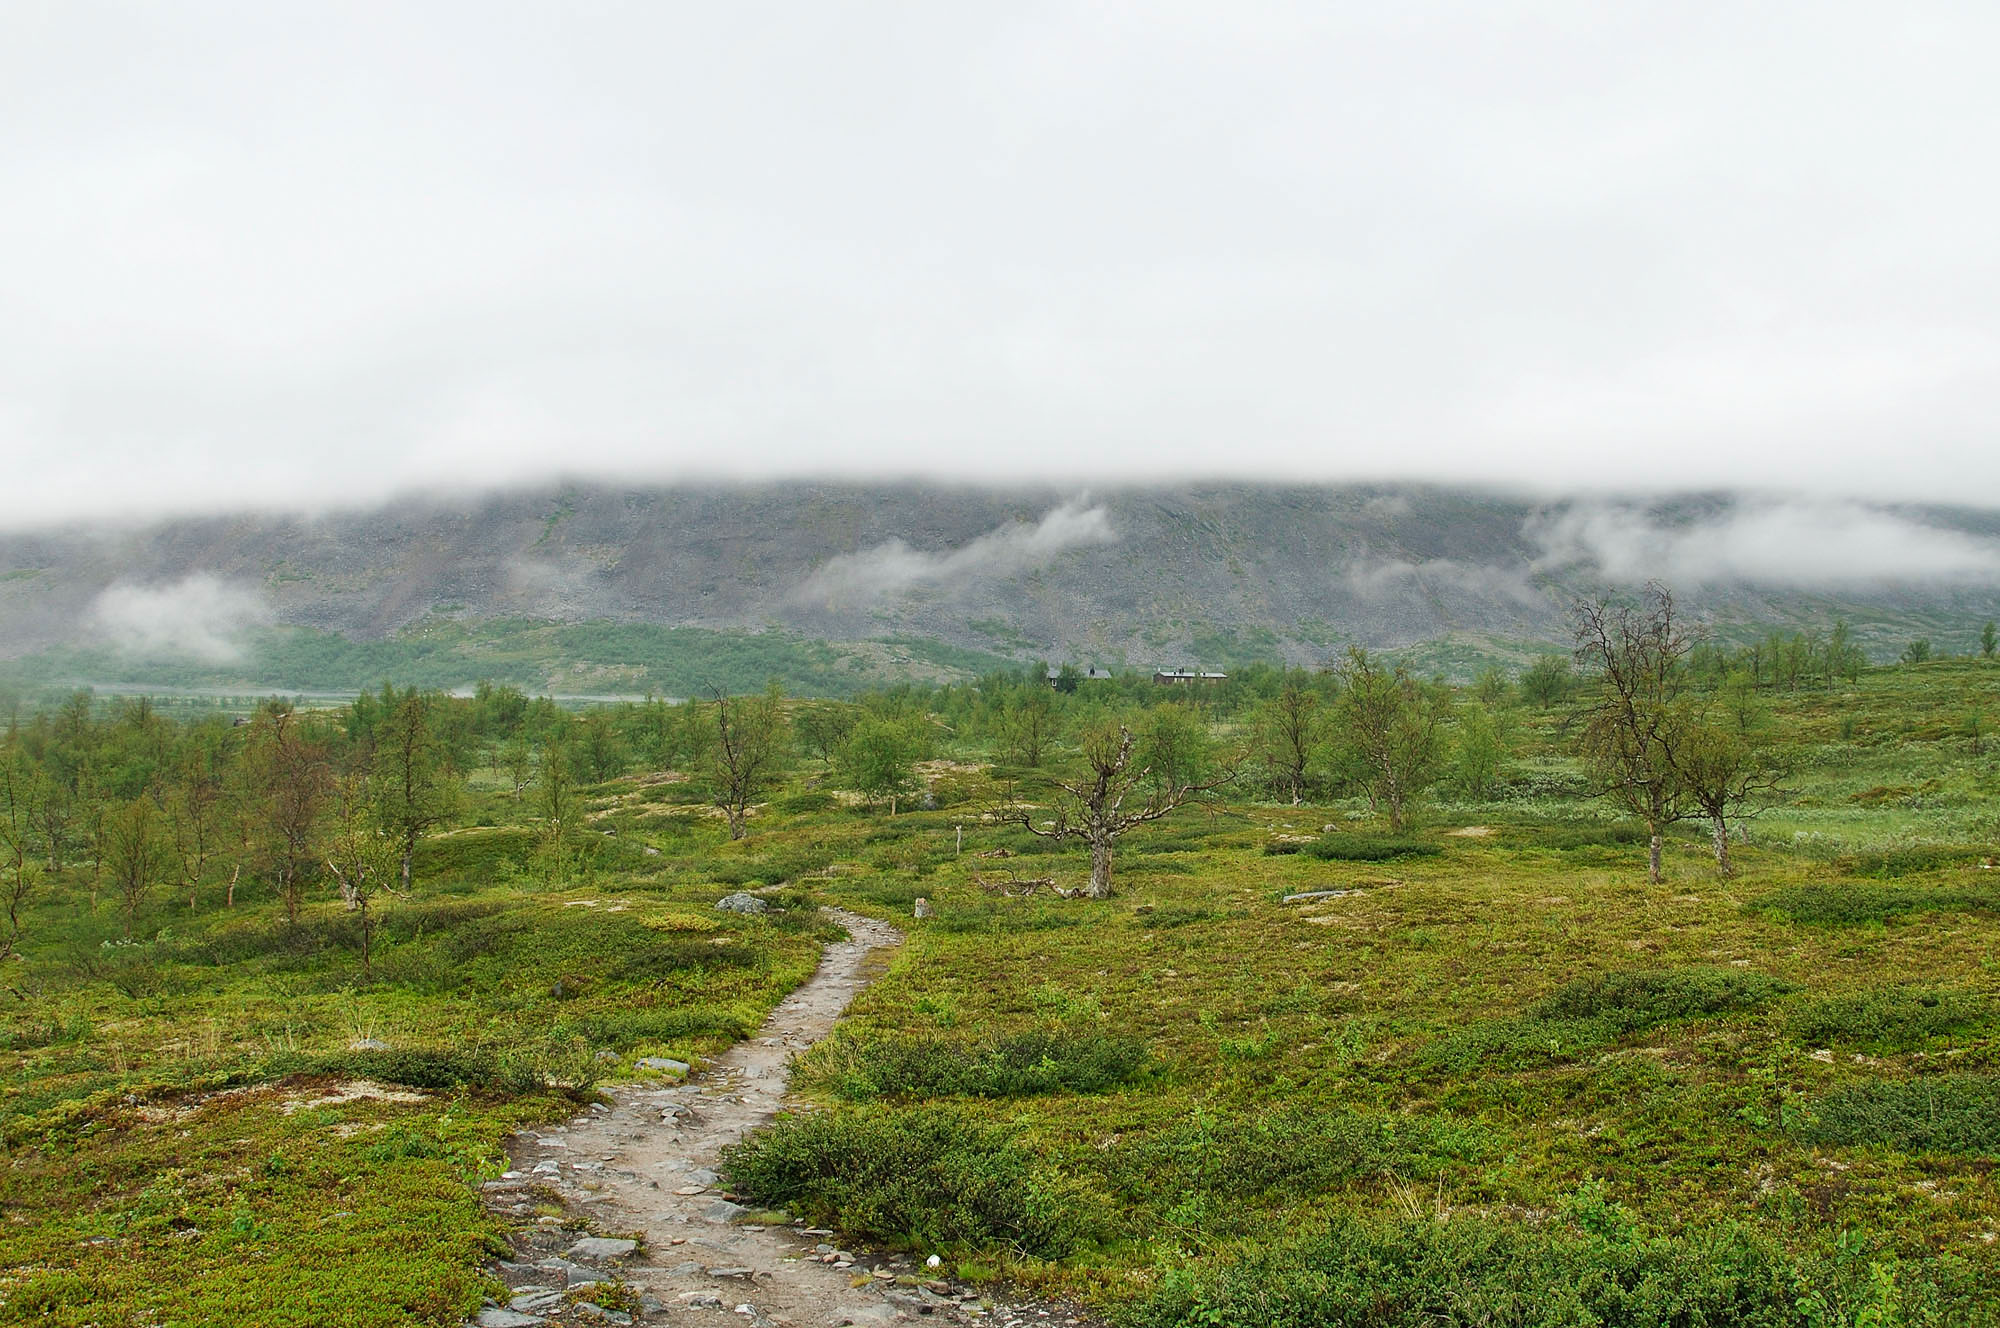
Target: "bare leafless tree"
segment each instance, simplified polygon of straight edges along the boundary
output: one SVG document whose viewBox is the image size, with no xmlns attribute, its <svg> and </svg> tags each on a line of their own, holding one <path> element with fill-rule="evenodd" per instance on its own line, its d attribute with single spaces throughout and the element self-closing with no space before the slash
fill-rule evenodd
<svg viewBox="0 0 2000 1328">
<path fill-rule="evenodd" d="M 1088 847 L 1091 858 L 1090 878 L 1083 894 L 1092 899 L 1108 898 L 1113 892 L 1113 854 L 1117 839 L 1134 826 L 1162 819 L 1193 799 L 1234 781 L 1237 771 L 1233 764 L 1198 776 L 1190 772 L 1170 780 L 1151 779 L 1152 767 L 1135 761 L 1136 738 L 1125 724 L 1106 725 L 1087 731 L 1079 746 L 1085 774 L 1073 780 L 1052 779 L 1057 796 L 1053 817 L 1039 817 L 1035 808 L 1016 806 L 1001 809 L 996 819 L 1022 826 L 1035 835 L 1061 842 L 1080 838 Z"/>
</svg>

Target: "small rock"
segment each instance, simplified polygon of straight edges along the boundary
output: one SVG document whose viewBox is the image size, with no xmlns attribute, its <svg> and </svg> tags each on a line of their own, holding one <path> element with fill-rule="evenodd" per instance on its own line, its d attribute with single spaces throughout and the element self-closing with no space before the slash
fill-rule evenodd
<svg viewBox="0 0 2000 1328">
<path fill-rule="evenodd" d="M 708 1221 L 716 1223 L 726 1223 L 732 1221 L 743 1213 L 748 1211 L 746 1207 L 727 1200 L 718 1199 L 705 1207 L 701 1215 Z"/>
<path fill-rule="evenodd" d="M 480 1311 L 472 1321 L 479 1328 L 527 1328 L 545 1323 L 541 1317 L 496 1307 L 490 1307 Z"/>
<path fill-rule="evenodd" d="M 573 1259 L 592 1260 L 619 1259 L 631 1254 L 637 1249 L 637 1242 L 631 1239 L 600 1237 L 586 1237 L 575 1242 L 565 1253 L 566 1257 Z"/>
<path fill-rule="evenodd" d="M 512 1298 L 508 1307 L 518 1313 L 539 1313 L 553 1309 L 561 1305 L 563 1298 L 563 1292 L 550 1288 L 540 1288 L 520 1293 Z"/>
<path fill-rule="evenodd" d="M 387 1042 L 371 1037 L 364 1037 L 352 1041 L 349 1045 L 349 1051 L 386 1051 L 391 1049 Z"/>
<path fill-rule="evenodd" d="M 942 1264 L 941 1256 L 934 1254 L 928 1257 L 925 1262 L 926 1267 L 933 1269 L 939 1268 Z"/>
<path fill-rule="evenodd" d="M 740 1278 L 747 1279 L 753 1277 L 755 1270 L 748 1266 L 724 1266 L 708 1268 L 708 1276 L 719 1278 Z"/>
<path fill-rule="evenodd" d="M 724 897 L 716 903 L 715 909 L 742 914 L 760 914 L 768 911 L 770 907 L 767 901 L 750 894 L 742 892 L 737 892 Z"/>
<path fill-rule="evenodd" d="M 704 1309 L 723 1309 L 723 1303 L 719 1297 L 712 1294 L 700 1293 L 684 1293 L 680 1298 L 689 1308 Z"/>
<path fill-rule="evenodd" d="M 927 919 L 933 917 L 933 911 L 930 901 L 927 897 L 920 896 L 915 899 L 914 904 L 913 914 L 916 919 Z"/>
<path fill-rule="evenodd" d="M 687 1178 L 690 1183 L 706 1186 L 714 1185 L 719 1179 L 718 1174 L 712 1170 L 704 1168 L 695 1168 L 687 1172 Z"/>
<path fill-rule="evenodd" d="M 655 1070 L 678 1075 L 687 1075 L 691 1069 L 689 1063 L 668 1057 L 649 1056 L 639 1058 L 633 1062 L 635 1068 L 646 1070 Z"/>
</svg>

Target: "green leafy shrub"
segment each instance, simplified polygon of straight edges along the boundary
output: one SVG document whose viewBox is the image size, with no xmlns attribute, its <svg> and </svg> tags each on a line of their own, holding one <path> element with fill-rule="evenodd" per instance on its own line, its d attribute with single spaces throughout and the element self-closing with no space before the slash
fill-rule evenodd
<svg viewBox="0 0 2000 1328">
<path fill-rule="evenodd" d="M 1282 1246 L 1259 1248 L 1233 1263 L 1172 1269 L 1126 1319 L 1127 1328 L 1174 1328 L 1253 1324 L 1261 1328 L 1406 1328 L 1483 1325 L 1536 1328 L 1591 1324 L 1633 1328 L 1691 1328 L 1699 1324 L 1738 1328 L 1820 1328 L 1831 1325 L 1984 1321 L 1982 1291 L 1965 1265 L 1939 1259 L 1919 1273 L 1899 1267 L 1852 1238 L 1827 1251 L 1796 1255 L 1747 1229 L 1724 1226 L 1661 1236 L 1642 1232 L 1612 1205 L 1575 1205 L 1568 1221 L 1544 1227 L 1477 1217 L 1375 1221 L 1341 1214 L 1321 1231 Z"/>
<path fill-rule="evenodd" d="M 793 794 L 776 800 L 775 807 L 786 814 L 800 815 L 824 812 L 837 809 L 840 805 L 839 799 L 830 792 L 813 790 Z"/>
<path fill-rule="evenodd" d="M 1893 1052 L 1919 1046 L 1943 1034 L 1978 1024 L 1993 1016 L 1993 1001 L 1975 993 L 1890 987 L 1851 995 L 1821 998 L 1803 1003 L 1791 1012 L 1786 1024 L 1786 1034 L 1801 1044 L 1814 1047 L 1842 1044 Z"/>
<path fill-rule="evenodd" d="M 1415 838 L 1337 833 L 1326 835 L 1305 845 L 1302 850 L 1307 855 L 1324 860 L 1377 862 L 1412 857 L 1434 856 L 1442 852 L 1439 845 Z"/>
<path fill-rule="evenodd" d="M 1798 1111 L 1790 1132 L 1805 1143 L 1836 1145 L 1880 1145 L 1911 1153 L 1991 1154 L 2000 1151 L 2000 1075 L 1960 1074 L 1901 1080 L 1875 1080 L 1832 1090 Z"/>
<path fill-rule="evenodd" d="M 858 1039 L 838 1038 L 823 1042 L 805 1057 L 801 1068 L 809 1078 L 852 1101 L 967 1096 L 997 1098 L 1065 1092 L 1094 1094 L 1135 1080 L 1152 1061 L 1141 1040 L 1084 1031 L 1037 1031 L 976 1040 L 941 1036 L 880 1035 Z"/>
<path fill-rule="evenodd" d="M 700 1006 L 683 1008 L 624 1007 L 574 1014 L 557 1025 L 556 1032 L 584 1037 L 597 1046 L 626 1049 L 643 1042 L 671 1042 L 707 1036 L 735 1040 L 748 1036 L 752 1028 L 740 1013 L 731 1010 Z"/>
<path fill-rule="evenodd" d="M 1834 866 L 1850 875 L 1879 879 L 1893 879 L 1979 862 L 1981 852 L 1960 846 L 1920 845 L 1851 854 L 1836 859 Z"/>
<path fill-rule="evenodd" d="M 1621 847 L 1646 843 L 1650 835 L 1643 825 L 1623 822 L 1604 825 L 1581 826 L 1573 825 L 1556 825 L 1532 828 L 1527 832 L 1532 846 L 1557 850 L 1572 850 L 1603 847 Z"/>
<path fill-rule="evenodd" d="M 1006 1247 L 1024 1255 L 1058 1259 L 1103 1238 L 1110 1223 L 1105 1199 L 1031 1151 L 1001 1127 L 981 1123 L 948 1109 L 927 1107 L 875 1113 L 828 1112 L 780 1116 L 772 1125 L 724 1152 L 724 1167 L 732 1185 L 755 1203 L 838 1224 L 856 1236 L 928 1246 Z"/>
<path fill-rule="evenodd" d="M 1472 1021 L 1426 1046 L 1418 1057 L 1423 1064 L 1463 1072 L 1494 1064 L 1523 1068 L 1569 1059 L 1616 1041 L 1621 1037 L 1673 1020 L 1749 1010 L 1796 988 L 1766 975 L 1735 970 L 1693 966 L 1594 975 L 1573 981 L 1532 1005 L 1520 1016 Z"/>
<path fill-rule="evenodd" d="M 1749 902 L 1752 909 L 1779 914 L 1796 923 L 1831 925 L 1852 925 L 1887 921 L 1910 913 L 1966 911 L 1985 912 L 2000 911 L 2000 892 L 1953 888 L 1916 888 L 1846 883 L 1795 886 L 1769 892 Z"/>
<path fill-rule="evenodd" d="M 1172 1129 L 1155 1131 L 1112 1151 L 1106 1171 L 1118 1194 L 1165 1211 L 1182 1206 L 1186 1196 L 1201 1195 L 1235 1204 L 1248 1198 L 1317 1196 L 1351 1181 L 1391 1172 L 1407 1179 L 1430 1179 L 1456 1164 L 1481 1161 L 1496 1151 L 1491 1135 L 1482 1126 L 1448 1117 L 1368 1114 L 1340 1108 L 1312 1111 L 1284 1108 L 1251 1115 L 1202 1113 Z"/>
<path fill-rule="evenodd" d="M 1791 984 L 1767 975 L 1735 969 L 1694 966 L 1600 974 L 1574 980 L 1530 1007 L 1527 1015 L 1539 1021 L 1600 1021 L 1620 1034 L 1647 1028 L 1670 1020 L 1750 1009 L 1795 989 Z"/>
</svg>

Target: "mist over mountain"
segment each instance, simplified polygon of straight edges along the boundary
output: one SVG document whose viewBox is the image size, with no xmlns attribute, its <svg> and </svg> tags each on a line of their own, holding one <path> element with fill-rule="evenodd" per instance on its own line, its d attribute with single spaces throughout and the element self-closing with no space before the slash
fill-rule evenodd
<svg viewBox="0 0 2000 1328">
<path fill-rule="evenodd" d="M 960 676 L 997 661 L 1070 660 L 1113 667 L 1226 666 L 1257 658 L 1316 664 L 1350 643 L 1405 650 L 1449 670 L 1483 658 L 1514 659 L 1564 639 L 1563 606 L 1579 590 L 1663 578 L 1723 632 L 1755 623 L 1826 626 L 1842 615 L 1878 655 L 1921 633 L 1960 649 L 2000 607 L 2000 512 L 1719 494 L 1644 499 L 1562 498 L 1418 485 L 1298 486 L 1244 483 L 1095 489 L 797 482 L 759 486 L 552 484 L 464 500 L 410 499 L 371 509 L 308 517 L 246 515 L 0 535 L 0 649 L 19 669 L 151 676 L 142 665 L 181 661 L 179 675 L 291 688 L 338 684 L 346 673 L 288 677 L 273 642 L 453 644 L 457 664 L 431 663 L 425 677 L 482 676 L 482 651 L 502 657 L 501 637 L 534 629 L 539 645 L 492 670 L 535 686 L 670 686 L 646 655 L 660 637 L 563 631 L 599 624 L 842 643 L 847 670 L 866 677 Z M 702 637 L 681 636 L 678 659 L 700 658 Z M 340 666 L 355 675 L 384 665 L 378 653 Z"/>
</svg>

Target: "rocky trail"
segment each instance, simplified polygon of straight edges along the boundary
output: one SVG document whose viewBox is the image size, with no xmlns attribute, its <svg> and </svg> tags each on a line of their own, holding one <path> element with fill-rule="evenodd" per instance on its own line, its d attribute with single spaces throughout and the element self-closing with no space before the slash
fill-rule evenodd
<svg viewBox="0 0 2000 1328">
<path fill-rule="evenodd" d="M 825 1035 L 902 937 L 888 923 L 829 909 L 850 936 L 827 947 L 815 975 L 778 1005 L 759 1031 L 680 1084 L 623 1085 L 567 1124 L 516 1135 L 509 1172 L 484 1186 L 488 1206 L 517 1222 L 553 1198 L 564 1206 L 564 1216 L 538 1216 L 514 1237 L 516 1256 L 495 1269 L 514 1294 L 506 1305 L 489 1305 L 472 1322 L 480 1328 L 592 1323 L 822 1328 L 916 1320 L 997 1325 L 1081 1325 L 1091 1321 L 1076 1309 L 1002 1296 L 945 1280 L 916 1257 L 877 1255 L 838 1245 L 829 1230 L 745 1224 L 746 1210 L 723 1195 L 717 1174 L 723 1149 L 769 1121 L 785 1101 L 790 1058 Z"/>
</svg>

